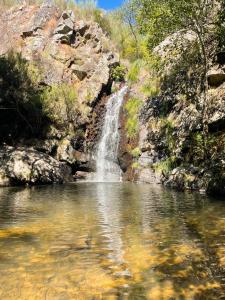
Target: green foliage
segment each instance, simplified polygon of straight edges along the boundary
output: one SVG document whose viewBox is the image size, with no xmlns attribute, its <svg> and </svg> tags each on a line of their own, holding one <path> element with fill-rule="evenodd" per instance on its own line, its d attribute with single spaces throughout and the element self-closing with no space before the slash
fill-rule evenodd
<svg viewBox="0 0 225 300">
<path fill-rule="evenodd" d="M 126 126 L 127 134 L 129 138 L 133 138 L 138 134 L 139 126 L 139 119 L 138 117 L 141 105 L 142 104 L 140 100 L 136 98 L 130 98 L 126 104 L 125 107 L 125 109 L 127 113 L 128 118 L 127 119 Z"/>
<path fill-rule="evenodd" d="M 134 4 L 136 13 L 135 18 L 142 32 L 148 36 L 148 44 L 149 48 L 153 48 L 157 45 L 169 35 L 179 30 L 185 29 L 186 30 L 192 30 L 199 34 L 205 35 L 207 30 L 207 26 L 211 21 L 211 17 L 215 8 L 215 4 L 213 0 L 206 1 L 202 0 L 192 0 L 188 1 L 184 0 L 161 0 L 157 1 L 153 0 L 131 0 Z"/>
<path fill-rule="evenodd" d="M 143 93 L 148 97 L 151 97 L 158 96 L 160 92 L 160 78 L 153 78 L 149 79 L 143 84 L 142 89 Z"/>
<path fill-rule="evenodd" d="M 94 21 L 99 24 L 100 27 L 102 28 L 103 32 L 108 33 L 106 34 L 110 35 L 112 31 L 111 25 L 109 19 L 108 19 L 106 14 L 101 10 L 99 9 L 95 9 L 93 13 L 94 17 Z"/>
<path fill-rule="evenodd" d="M 77 95 L 76 91 L 72 85 L 67 84 L 62 84 L 54 85 L 44 90 L 42 97 L 43 105 L 43 109 L 47 116 L 55 123 L 59 125 L 63 125 L 67 121 L 72 122 L 76 121 L 76 119 L 78 112 Z"/>
<path fill-rule="evenodd" d="M 153 168 L 156 172 L 165 174 L 165 175 L 167 174 L 177 166 L 176 161 L 177 160 L 175 156 L 172 156 L 168 158 L 159 162 L 155 163 L 153 166 Z"/>
<path fill-rule="evenodd" d="M 140 72 L 141 66 L 141 64 L 140 60 L 137 60 L 133 62 L 130 67 L 129 71 L 127 75 L 127 79 L 131 82 L 135 82 L 138 81 L 138 76 Z"/>
<path fill-rule="evenodd" d="M 118 66 L 117 66 L 114 68 L 112 70 L 111 76 L 114 81 L 119 82 L 124 81 L 125 76 L 126 74 L 126 70 L 125 66 L 121 65 L 120 65 Z"/>
<path fill-rule="evenodd" d="M 195 142 L 198 147 L 202 147 L 203 146 L 204 140 L 202 133 L 198 132 L 194 134 L 193 137 L 193 138 Z"/>
<path fill-rule="evenodd" d="M 110 26 L 111 30 L 110 31 L 110 37 L 120 54 L 121 58 L 126 59 L 130 61 L 134 61 L 142 57 L 143 56 L 141 46 L 141 42 L 142 38 L 135 27 L 131 27 L 124 16 L 125 9 L 122 6 L 120 9 L 112 11 L 112 12 L 106 14 L 106 17 Z"/>
<path fill-rule="evenodd" d="M 162 131 L 164 136 L 166 136 L 167 148 L 168 146 L 169 154 L 171 155 L 176 147 L 176 138 L 174 136 L 174 124 L 172 120 L 167 118 L 162 118 L 161 121 Z"/>
<path fill-rule="evenodd" d="M 38 85 L 39 75 L 38 67 L 33 64 L 28 63 L 20 54 L 11 52 L 6 56 L 0 58 L 0 97 L 1 101 L 0 112 L 1 116 L 0 121 L 1 138 L 8 134 L 11 136 L 16 136 L 22 132 L 25 136 L 30 134 L 35 135 L 39 133 L 45 117 L 42 110 L 42 104 L 41 97 L 42 91 Z"/>
<path fill-rule="evenodd" d="M 137 148 L 132 149 L 131 154 L 133 157 L 134 158 L 136 159 L 140 157 L 141 153 L 141 151 L 139 147 L 135 147 Z"/>
<path fill-rule="evenodd" d="M 173 120 L 166 117 L 164 117 L 157 119 L 155 118 L 150 121 L 148 125 L 150 130 L 150 131 L 160 133 L 160 136 L 165 137 L 165 142 L 166 140 L 165 147 L 169 156 L 173 155 L 177 145 L 176 142 L 177 142 L 175 132 L 175 125 Z"/>
<path fill-rule="evenodd" d="M 186 161 L 193 161 L 191 162 L 198 165 L 203 159 L 204 161 L 204 138 L 202 132 L 194 132 L 196 133 L 192 133 L 190 137 L 190 142 L 188 146 L 188 150 L 186 156 Z"/>
<path fill-rule="evenodd" d="M 140 164 L 137 162 L 133 162 L 131 166 L 133 170 L 139 170 L 140 168 Z"/>
</svg>

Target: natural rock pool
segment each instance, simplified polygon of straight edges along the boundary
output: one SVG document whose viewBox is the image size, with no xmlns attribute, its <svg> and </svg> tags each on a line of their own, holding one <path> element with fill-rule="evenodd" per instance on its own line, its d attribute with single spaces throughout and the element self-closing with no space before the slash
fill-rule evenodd
<svg viewBox="0 0 225 300">
<path fill-rule="evenodd" d="M 0 299 L 6 300 L 49 299 L 59 300 L 74 299 L 218 299 L 225 299 L 225 202 L 210 199 L 203 195 L 176 192 L 165 189 L 159 186 L 127 183 L 81 183 L 62 186 L 27 188 L 5 188 L 0 190 Z"/>
</svg>

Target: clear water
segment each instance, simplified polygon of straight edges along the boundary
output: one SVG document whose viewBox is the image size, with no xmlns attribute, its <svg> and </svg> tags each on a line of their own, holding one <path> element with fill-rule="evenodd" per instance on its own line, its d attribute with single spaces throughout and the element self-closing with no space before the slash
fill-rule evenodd
<svg viewBox="0 0 225 300">
<path fill-rule="evenodd" d="M 120 111 L 123 101 L 124 97 L 127 92 L 127 87 L 125 86 L 120 90 L 116 93 L 111 96 L 108 101 L 106 107 L 106 113 L 102 130 L 101 138 L 98 146 L 96 158 L 96 166 L 97 172 L 94 180 L 98 182 L 116 182 L 120 181 L 121 177 L 121 171 L 118 162 L 117 156 L 120 137 L 119 132 L 119 119 Z"/>
<path fill-rule="evenodd" d="M 127 183 L 80 183 L 62 186 L 27 188 L 6 188 L 0 190 L 0 299 L 5 300 L 51 299 L 53 300 L 78 299 L 225 299 L 225 202 L 212 200 L 200 195 L 178 193 L 152 185 L 138 185 Z"/>
</svg>

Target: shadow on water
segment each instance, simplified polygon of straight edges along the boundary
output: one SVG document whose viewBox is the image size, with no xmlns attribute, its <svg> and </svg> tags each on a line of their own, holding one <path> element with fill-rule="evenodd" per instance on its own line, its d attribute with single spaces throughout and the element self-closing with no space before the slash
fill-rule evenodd
<svg viewBox="0 0 225 300">
<path fill-rule="evenodd" d="M 0 190 L 0 299 L 154 299 L 224 299 L 225 267 L 225 204 L 221 201 L 212 201 L 205 196 L 197 194 L 179 193 L 165 189 L 159 186 L 127 183 L 82 183 L 63 186 L 28 188 L 8 188 Z"/>
</svg>

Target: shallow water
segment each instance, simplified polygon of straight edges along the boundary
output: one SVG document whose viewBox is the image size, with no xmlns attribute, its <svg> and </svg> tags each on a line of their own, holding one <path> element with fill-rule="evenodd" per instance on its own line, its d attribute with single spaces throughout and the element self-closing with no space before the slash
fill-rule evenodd
<svg viewBox="0 0 225 300">
<path fill-rule="evenodd" d="M 126 183 L 81 183 L 62 186 L 27 188 L 6 188 L 0 190 L 0 299 L 5 300 L 52 299 L 57 300 L 78 299 L 225 299 L 225 202 L 212 200 L 203 195 L 178 193 L 151 185 L 138 185 Z"/>
</svg>

